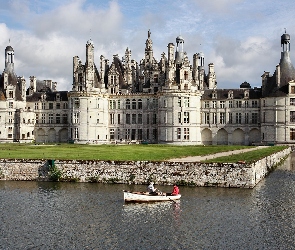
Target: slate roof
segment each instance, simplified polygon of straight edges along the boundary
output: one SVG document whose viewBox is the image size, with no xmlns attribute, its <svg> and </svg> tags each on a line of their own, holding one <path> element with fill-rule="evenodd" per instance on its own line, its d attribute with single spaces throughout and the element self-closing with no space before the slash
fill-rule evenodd
<svg viewBox="0 0 295 250">
<path fill-rule="evenodd" d="M 212 94 L 215 92 L 217 94 L 217 98 L 216 99 L 220 100 L 224 100 L 228 99 L 229 95 L 229 91 L 232 91 L 233 93 L 233 99 L 244 99 L 244 95 L 245 89 L 215 89 L 217 90 L 207 89 L 209 90 L 205 90 L 203 95 L 201 99 L 204 100 L 212 100 Z M 257 99 L 261 98 L 261 89 L 259 88 L 256 88 L 252 89 L 248 89 L 249 91 L 249 99 Z"/>
<path fill-rule="evenodd" d="M 58 93 L 60 96 L 60 101 L 68 101 L 68 91 L 58 91 L 56 92 L 45 92 L 46 96 L 45 100 L 48 101 L 56 101 L 57 98 L 56 97 Z M 34 92 L 34 93 L 26 98 L 27 102 L 36 102 L 40 101 L 44 92 Z"/>
</svg>

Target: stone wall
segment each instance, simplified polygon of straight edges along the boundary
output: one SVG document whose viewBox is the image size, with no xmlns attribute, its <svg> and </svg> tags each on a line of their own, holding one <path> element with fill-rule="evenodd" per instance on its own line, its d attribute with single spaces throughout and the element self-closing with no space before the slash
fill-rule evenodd
<svg viewBox="0 0 295 250">
<path fill-rule="evenodd" d="M 117 161 L 62 161 L 56 160 L 53 167 L 60 172 L 60 181 L 98 182 L 107 183 L 147 184 L 150 180 L 159 185 L 171 185 L 174 183 L 181 185 L 206 186 L 229 187 L 237 187 L 252 188 L 262 179 L 291 152 L 291 147 L 282 151 L 255 162 L 249 164 L 241 163 L 207 163 L 191 162 L 187 163 L 173 162 L 125 161 L 121 162 Z M 45 160 L 41 161 L 27 160 L 2 160 L 0 162 L 0 180 L 25 180 L 48 181 L 52 172 L 51 162 Z"/>
</svg>

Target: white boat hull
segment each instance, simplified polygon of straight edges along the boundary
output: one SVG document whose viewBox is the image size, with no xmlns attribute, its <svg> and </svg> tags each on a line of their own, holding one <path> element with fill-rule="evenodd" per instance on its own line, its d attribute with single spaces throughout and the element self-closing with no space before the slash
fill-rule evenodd
<svg viewBox="0 0 295 250">
<path fill-rule="evenodd" d="M 166 193 L 158 193 L 158 195 L 150 195 L 149 193 L 143 192 L 135 192 L 123 191 L 124 193 L 124 201 L 127 202 L 149 202 L 168 201 L 172 201 L 180 199 L 181 195 L 170 195 L 166 196 Z"/>
</svg>

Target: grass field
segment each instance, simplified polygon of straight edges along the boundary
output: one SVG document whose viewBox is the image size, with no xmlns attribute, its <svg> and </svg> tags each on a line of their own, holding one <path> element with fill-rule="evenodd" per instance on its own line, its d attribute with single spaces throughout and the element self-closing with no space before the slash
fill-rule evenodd
<svg viewBox="0 0 295 250">
<path fill-rule="evenodd" d="M 215 153 L 240 149 L 249 148 L 249 146 L 182 146 L 160 145 L 90 145 L 68 144 L 49 145 L 21 144 L 0 144 L 0 158 L 5 159 L 42 159 L 75 160 L 104 160 L 127 161 L 160 161 L 175 158 L 179 158 L 189 156 L 197 156 L 213 154 Z M 245 153 L 217 158 L 206 161 L 209 162 L 232 162 L 243 161 L 247 162 L 259 159 L 285 148 L 281 146 L 274 146 Z"/>
<path fill-rule="evenodd" d="M 204 161 L 204 162 L 208 162 L 233 163 L 241 161 L 243 161 L 247 163 L 261 159 L 274 153 L 282 150 L 288 147 L 284 146 L 273 146 L 271 147 L 263 148 L 258 150 L 254 150 L 249 152 L 242 153 L 240 154 L 227 156 L 216 158 L 215 158 L 211 160 Z"/>
<path fill-rule="evenodd" d="M 50 145 L 20 144 L 0 144 L 0 158 L 5 159 L 48 159 L 71 160 L 116 160 L 121 161 L 125 160 L 136 161 L 140 161 L 144 160 L 149 161 L 160 161 L 173 158 L 178 158 L 188 156 L 195 156 L 212 154 L 220 152 L 228 151 L 246 148 L 250 148 L 247 146 L 181 146 L 159 145 L 88 145 L 68 144 Z"/>
</svg>

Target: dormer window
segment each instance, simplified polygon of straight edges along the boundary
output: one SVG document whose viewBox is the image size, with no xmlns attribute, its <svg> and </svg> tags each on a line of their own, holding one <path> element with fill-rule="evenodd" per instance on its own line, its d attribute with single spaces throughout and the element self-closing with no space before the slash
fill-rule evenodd
<svg viewBox="0 0 295 250">
<path fill-rule="evenodd" d="M 244 93 L 244 99 L 249 99 L 249 90 L 245 90 Z"/>
<path fill-rule="evenodd" d="M 212 99 L 217 99 L 217 92 L 214 90 L 212 93 Z"/>
<path fill-rule="evenodd" d="M 233 91 L 231 89 L 228 93 L 228 99 L 233 99 Z"/>
</svg>

